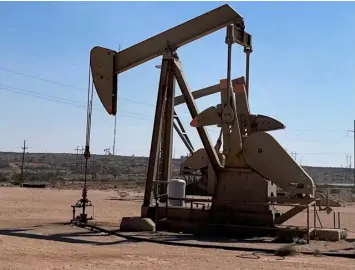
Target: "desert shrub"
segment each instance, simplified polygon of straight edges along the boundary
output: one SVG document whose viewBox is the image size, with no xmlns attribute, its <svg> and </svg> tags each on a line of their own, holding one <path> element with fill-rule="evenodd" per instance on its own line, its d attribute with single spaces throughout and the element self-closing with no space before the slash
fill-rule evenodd
<svg viewBox="0 0 355 270">
<path fill-rule="evenodd" d="M 340 190 L 338 189 L 331 189 L 330 192 L 332 194 L 339 194 L 340 192 Z"/>
<path fill-rule="evenodd" d="M 9 179 L 3 174 L 1 174 L 0 177 L 0 182 L 5 183 L 3 182 L 8 182 Z"/>
</svg>

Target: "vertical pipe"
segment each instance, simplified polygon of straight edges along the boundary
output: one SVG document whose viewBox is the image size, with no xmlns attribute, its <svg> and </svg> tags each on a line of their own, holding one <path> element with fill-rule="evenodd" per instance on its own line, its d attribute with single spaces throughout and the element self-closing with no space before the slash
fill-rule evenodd
<svg viewBox="0 0 355 270">
<path fill-rule="evenodd" d="M 234 29 L 234 25 L 229 25 L 227 28 L 226 38 L 226 42 L 228 46 L 227 67 L 227 83 L 226 96 L 228 101 L 232 101 L 233 102 L 228 102 L 229 104 L 233 104 L 232 107 L 234 111 L 235 115 L 236 113 L 236 106 L 233 93 L 232 91 L 231 80 L 231 67 L 232 47 L 233 42 L 234 44 L 233 35 Z"/>
<path fill-rule="evenodd" d="M 227 71 L 227 90 L 226 88 L 227 95 L 226 95 L 229 101 L 233 96 L 233 94 L 231 90 L 231 61 L 232 45 L 230 44 L 228 44 L 228 48 Z"/>
<path fill-rule="evenodd" d="M 145 190 L 143 205 L 146 207 L 150 205 L 151 201 L 151 197 L 153 182 L 156 176 L 157 161 L 158 155 L 158 148 L 160 140 L 162 121 L 162 110 L 165 101 L 166 91 L 167 69 L 170 61 L 163 58 L 162 63 L 159 86 L 157 97 L 155 116 L 151 144 L 150 153 L 149 157 L 147 174 Z"/>
<path fill-rule="evenodd" d="M 162 153 L 163 159 L 162 170 L 162 177 L 161 181 L 169 182 L 171 177 L 172 158 L 173 138 L 174 103 L 175 91 L 175 80 L 174 76 L 172 63 L 170 62 L 168 69 L 167 84 L 166 97 L 165 116 L 164 123 L 165 121 L 164 130 L 164 139 Z M 167 194 L 167 184 L 162 184 L 159 190 L 159 194 Z"/>
<path fill-rule="evenodd" d="M 309 212 L 310 212 L 309 205 L 307 205 L 307 242 L 309 245 L 310 241 L 310 227 Z"/>
<path fill-rule="evenodd" d="M 154 182 L 153 186 L 154 185 L 153 189 L 154 191 L 155 207 L 155 213 L 154 220 L 155 224 L 157 224 L 158 216 L 158 204 L 157 191 L 157 187 L 158 183 L 157 182 Z"/>
<path fill-rule="evenodd" d="M 84 180 L 84 184 L 82 194 L 82 209 L 81 220 L 85 222 L 86 222 L 87 218 L 86 220 L 87 215 L 86 212 L 87 194 L 87 172 L 88 160 L 88 156 L 86 156 L 85 159 L 85 169 Z"/>
<path fill-rule="evenodd" d="M 244 48 L 244 52 L 246 53 L 246 88 L 247 100 L 249 100 L 249 82 L 250 74 L 249 76 L 250 72 L 250 57 L 251 49 L 249 48 Z"/>
<path fill-rule="evenodd" d="M 341 228 L 340 221 L 340 212 L 338 212 L 338 228 L 340 229 Z"/>
<path fill-rule="evenodd" d="M 115 114 L 114 119 L 114 127 L 113 142 L 113 148 L 112 152 L 113 156 L 115 155 L 115 151 L 116 139 L 116 126 L 117 120 L 116 122 L 117 118 L 117 114 Z"/>
<path fill-rule="evenodd" d="M 335 230 L 336 226 L 336 216 L 334 210 L 333 213 L 333 222 L 334 226 L 333 226 Z"/>
<path fill-rule="evenodd" d="M 114 127 L 113 142 L 113 151 L 112 149 L 113 156 L 115 155 L 115 151 L 116 139 L 116 125 L 117 115 L 115 112 L 114 121 Z M 121 50 L 121 45 L 119 44 L 118 52 L 122 51 Z M 117 99 L 117 92 L 116 94 L 116 101 Z M 116 104 L 116 108 L 117 110 L 117 106 Z M 117 75 L 116 77 L 118 77 Z M 118 81 L 118 78 L 117 79 Z"/>
<path fill-rule="evenodd" d="M 317 223 L 316 216 L 317 218 L 317 213 L 316 202 L 314 202 L 314 235 L 316 238 L 316 233 Z"/>
</svg>

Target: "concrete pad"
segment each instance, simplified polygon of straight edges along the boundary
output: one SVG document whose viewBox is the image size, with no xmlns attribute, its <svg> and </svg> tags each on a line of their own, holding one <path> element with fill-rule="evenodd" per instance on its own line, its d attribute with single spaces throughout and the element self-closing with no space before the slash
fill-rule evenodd
<svg viewBox="0 0 355 270">
<path fill-rule="evenodd" d="M 150 219 L 149 218 L 133 217 L 123 217 L 121 221 L 120 228 L 121 231 L 132 231 L 136 232 L 137 231 L 156 231 L 156 226 L 154 222 Z"/>
<path fill-rule="evenodd" d="M 314 237 L 314 233 L 313 231 L 312 237 L 314 240 L 331 241 L 339 241 L 343 239 L 346 239 L 347 235 L 347 231 L 343 229 L 322 228 L 317 228 Z"/>
</svg>

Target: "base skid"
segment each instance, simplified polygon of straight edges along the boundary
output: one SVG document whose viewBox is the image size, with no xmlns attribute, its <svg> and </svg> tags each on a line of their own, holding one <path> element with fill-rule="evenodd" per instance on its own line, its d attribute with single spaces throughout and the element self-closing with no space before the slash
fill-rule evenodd
<svg viewBox="0 0 355 270">
<path fill-rule="evenodd" d="M 154 222 L 149 218 L 135 217 L 123 217 L 121 221 L 120 228 L 121 231 L 128 231 L 132 232 L 137 231 L 149 231 L 153 232 L 156 231 L 156 226 Z"/>
<path fill-rule="evenodd" d="M 347 232 L 345 229 L 341 229 L 323 228 L 318 228 L 314 236 L 314 239 L 324 241 L 339 241 L 347 238 Z"/>
<path fill-rule="evenodd" d="M 251 231 L 254 236 L 259 231 L 264 233 L 274 229 L 273 224 L 273 219 L 274 213 L 270 211 L 262 213 L 254 213 L 250 212 L 240 213 L 234 213 L 233 216 L 227 213 L 219 212 L 218 215 L 211 215 L 211 211 L 200 209 L 191 209 L 187 207 L 170 207 L 161 206 L 159 207 L 152 206 L 148 207 L 142 207 L 142 216 L 147 217 L 155 221 L 158 230 L 163 230 L 176 232 L 193 233 L 197 233 L 220 234 L 221 232 L 234 234 L 237 232 L 241 232 L 246 233 Z"/>
<path fill-rule="evenodd" d="M 162 205 L 157 207 L 155 206 L 145 207 L 147 208 L 142 207 L 142 217 L 147 217 L 153 220 L 161 220 L 165 219 L 178 220 L 185 220 L 191 222 L 215 223 L 226 224 L 252 226 L 262 226 L 269 227 L 273 225 L 274 215 L 273 211 L 257 212 L 230 212 L 221 210 L 217 212 L 211 212 L 211 210 L 207 208 L 174 207 L 172 206 L 167 207 Z"/>
<path fill-rule="evenodd" d="M 176 207 L 159 205 L 161 206 L 142 206 L 141 213 L 142 217 L 150 218 L 155 221 L 157 231 L 165 231 L 187 233 L 198 235 L 214 235 L 250 237 L 275 237 L 291 242 L 295 239 L 306 239 L 308 243 L 312 237 L 315 238 L 316 234 L 316 228 L 309 226 L 289 226 L 279 225 L 274 223 L 275 215 L 274 211 L 256 212 L 235 212 L 231 213 L 220 211 L 213 214 L 207 209 L 201 209 L 186 207 Z"/>
</svg>

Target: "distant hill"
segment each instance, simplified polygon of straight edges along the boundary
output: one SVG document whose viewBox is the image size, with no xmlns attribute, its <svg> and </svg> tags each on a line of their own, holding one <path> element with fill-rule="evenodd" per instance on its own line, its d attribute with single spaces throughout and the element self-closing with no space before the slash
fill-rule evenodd
<svg viewBox="0 0 355 270">
<path fill-rule="evenodd" d="M 55 181 L 82 181 L 85 165 L 85 161 L 82 155 L 66 153 L 25 153 L 24 181 L 44 181 L 48 182 Z M 102 182 L 115 180 L 120 181 L 134 181 L 138 183 L 144 181 L 148 163 L 148 157 L 126 156 L 98 155 L 92 155 L 88 163 L 89 181 L 97 181 Z M 304 170 L 312 177 L 317 184 L 327 184 L 332 183 L 351 184 L 355 182 L 353 177 L 354 169 L 334 167 L 319 167 L 303 166 Z M 8 152 L 0 152 L 0 182 L 13 182 L 19 179 L 21 168 L 22 153 Z M 173 159 L 173 174 L 178 174 L 182 159 Z"/>
<path fill-rule="evenodd" d="M 83 155 L 79 155 L 68 153 L 26 153 L 24 167 L 24 181 L 43 181 L 47 182 L 54 181 L 74 181 L 83 180 L 85 161 Z M 147 170 L 148 162 L 148 157 L 124 156 L 100 155 L 92 155 L 88 161 L 88 167 L 89 181 L 92 180 L 102 182 L 115 180 L 120 181 L 130 181 L 143 182 Z M 17 181 L 20 176 L 21 169 L 22 153 L 8 152 L 0 152 L 0 182 L 10 182 Z M 179 168 L 181 161 L 173 160 L 173 173 L 178 174 Z"/>
<path fill-rule="evenodd" d="M 305 171 L 312 177 L 317 184 L 332 184 L 330 183 L 339 184 L 353 184 L 354 182 L 354 169 L 337 167 L 318 167 L 306 166 L 302 166 Z"/>
</svg>

